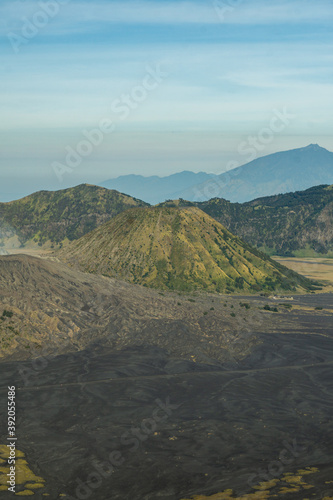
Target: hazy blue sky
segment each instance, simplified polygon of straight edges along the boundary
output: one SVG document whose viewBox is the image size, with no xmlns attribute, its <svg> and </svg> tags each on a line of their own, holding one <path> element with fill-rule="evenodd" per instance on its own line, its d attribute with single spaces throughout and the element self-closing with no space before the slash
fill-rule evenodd
<svg viewBox="0 0 333 500">
<path fill-rule="evenodd" d="M 255 147 L 257 156 L 316 143 L 333 151 L 333 37 L 332 32 L 333 6 L 331 1 L 283 0 L 204 0 L 174 1 L 164 0 L 140 1 L 12 0 L 0 0 L 1 118 L 0 199 L 4 201 L 42 188 L 58 189 L 83 182 L 96 183 L 122 174 L 165 175 L 186 169 L 218 173 L 249 160 L 248 137 L 261 138 Z M 269 136 L 268 131 L 277 112 L 289 115 Z M 80 148 L 79 158 L 66 158 L 67 152 Z M 81 144 L 86 135 L 96 143 L 92 146 Z M 90 130 L 102 127 L 104 131 L 89 135 Z"/>
</svg>

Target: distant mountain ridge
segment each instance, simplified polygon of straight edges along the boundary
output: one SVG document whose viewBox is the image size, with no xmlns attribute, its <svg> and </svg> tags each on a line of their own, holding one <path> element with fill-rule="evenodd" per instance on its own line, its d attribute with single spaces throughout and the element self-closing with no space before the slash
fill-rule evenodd
<svg viewBox="0 0 333 500">
<path fill-rule="evenodd" d="M 203 172 L 195 173 L 187 171 L 182 172 L 163 177 L 155 176 L 145 177 L 141 175 L 137 175 L 133 174 L 120 176 L 114 179 L 110 179 L 101 183 L 100 186 L 110 189 L 115 189 L 121 192 L 131 193 L 131 195 L 147 201 L 148 203 L 153 205 L 169 199 L 174 199 L 180 197 L 179 194 L 194 186 L 200 185 L 205 182 L 210 181 L 216 175 Z"/>
<path fill-rule="evenodd" d="M 129 194 L 152 204 L 160 203 L 168 199 L 176 199 L 181 198 L 191 201 L 205 201 L 217 197 L 226 199 L 233 202 L 243 203 L 260 197 L 286 193 L 294 191 L 301 191 L 317 185 L 333 183 L 333 153 L 314 143 L 306 147 L 276 153 L 256 159 L 244 165 L 219 175 L 209 174 L 202 172 L 195 174 L 187 171 L 165 177 L 123 176 L 100 183 L 104 187 L 115 189 Z"/>
</svg>

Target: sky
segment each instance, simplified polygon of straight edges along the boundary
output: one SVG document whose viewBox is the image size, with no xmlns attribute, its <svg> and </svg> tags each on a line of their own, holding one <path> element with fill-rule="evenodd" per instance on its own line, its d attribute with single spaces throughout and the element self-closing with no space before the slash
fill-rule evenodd
<svg viewBox="0 0 333 500">
<path fill-rule="evenodd" d="M 149 1 L 75 0 L 1 0 L 0 7 L 0 202 L 15 199 L 41 189 L 60 189 L 86 182 L 93 184 L 121 175 L 132 174 L 164 176 L 185 170 L 221 173 L 261 156 L 314 143 L 333 151 L 333 5 L 331 0 L 263 0 L 153 0 Z"/>
</svg>

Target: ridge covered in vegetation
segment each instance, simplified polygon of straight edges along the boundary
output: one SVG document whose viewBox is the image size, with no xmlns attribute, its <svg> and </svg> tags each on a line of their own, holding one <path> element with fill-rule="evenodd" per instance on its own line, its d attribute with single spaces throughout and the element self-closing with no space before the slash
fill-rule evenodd
<svg viewBox="0 0 333 500">
<path fill-rule="evenodd" d="M 34 243 L 41 246 L 48 242 L 55 245 L 60 245 L 67 240 L 71 241 L 79 238 L 126 209 L 137 206 L 147 206 L 146 203 L 121 193 L 92 185 L 83 184 L 76 187 L 52 192 L 48 191 L 40 191 L 21 199 L 6 203 L 0 203 L 0 245 L 4 246 L 6 239 L 14 237 L 18 238 L 19 244 L 24 245 L 28 242 Z"/>
<path fill-rule="evenodd" d="M 162 207 L 198 207 L 249 244 L 271 255 L 290 256 L 333 256 L 333 186 L 322 185 L 303 191 L 261 198 L 243 204 L 230 202 L 221 198 L 216 198 L 203 202 L 190 202 L 182 199 L 174 201 L 170 200 L 157 206 Z M 22 199 L 7 203 L 0 203 L 0 251 L 13 239 L 15 246 L 24 246 L 32 244 L 43 246 L 61 246 L 65 242 L 76 240 L 103 224 L 115 216 L 132 207 L 148 207 L 146 203 L 116 191 L 84 184 L 73 188 L 52 192 L 43 191 L 35 193 Z"/>
<path fill-rule="evenodd" d="M 216 198 L 203 202 L 190 202 L 182 200 L 164 202 L 161 206 L 169 205 L 186 206 L 196 206 L 221 223 L 233 233 L 240 237 L 250 244 L 272 255 L 289 256 L 319 256 L 324 255 L 333 256 L 333 186 L 322 185 L 311 188 L 305 191 L 278 195 L 257 199 L 243 204 L 230 202 L 221 198 Z"/>
<path fill-rule="evenodd" d="M 251 247 L 226 229 L 212 218 L 196 207 L 183 208 L 171 207 L 132 208 L 68 246 L 59 253 L 60 257 L 67 262 L 78 265 L 81 270 L 124 279 L 134 283 L 161 289 L 190 291 L 197 289 L 203 289 L 208 291 L 231 292 L 242 290 L 256 291 L 281 289 L 286 290 L 294 290 L 298 287 L 305 289 L 311 288 L 311 282 L 271 260 L 268 256 Z"/>
</svg>

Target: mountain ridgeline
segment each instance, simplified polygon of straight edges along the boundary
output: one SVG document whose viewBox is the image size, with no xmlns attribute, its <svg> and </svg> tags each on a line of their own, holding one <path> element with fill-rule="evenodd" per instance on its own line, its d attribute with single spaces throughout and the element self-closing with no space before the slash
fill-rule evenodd
<svg viewBox="0 0 333 500">
<path fill-rule="evenodd" d="M 159 206 L 197 207 L 218 221 L 230 231 L 251 245 L 271 255 L 290 256 L 333 256 L 333 186 L 322 185 L 303 191 L 261 198 L 242 204 L 230 202 L 222 198 L 214 198 L 205 202 L 191 202 L 183 199 L 165 202 Z M 56 248 L 64 244 L 78 239 L 129 208 L 140 207 L 147 207 L 146 203 L 118 192 L 90 185 L 81 185 L 76 187 L 55 192 L 42 191 L 16 201 L 0 204 L 0 254 L 13 247 L 38 245 L 44 248 L 52 247 Z"/>
<path fill-rule="evenodd" d="M 84 184 L 76 187 L 52 192 L 48 191 L 41 191 L 21 199 L 6 203 L 0 203 L 0 245 L 5 246 L 11 239 L 17 245 L 24 245 L 28 243 L 35 244 L 42 246 L 46 244 L 53 245 L 61 245 L 64 241 L 77 239 L 104 223 L 112 217 L 129 208 L 137 206 L 147 206 L 146 203 L 121 193 L 96 186 Z"/>
<path fill-rule="evenodd" d="M 156 175 L 147 177 L 133 174 L 120 176 L 115 179 L 110 179 L 102 183 L 101 186 L 110 189 L 114 189 L 121 192 L 129 193 L 153 205 L 162 202 L 167 199 L 175 199 L 181 197 L 183 193 L 187 192 L 199 185 L 208 182 L 217 176 L 203 172 L 196 173 L 188 171 L 184 171 L 163 177 L 156 176 Z M 188 199 L 192 200 L 191 195 Z"/>
<path fill-rule="evenodd" d="M 240 204 L 234 204 L 222 199 L 215 199 L 205 202 L 195 204 L 201 209 L 250 244 L 272 255 L 289 256 L 333 256 L 333 186 L 315 186 L 305 191 L 291 193 L 258 199 L 248 203 Z"/>
<path fill-rule="evenodd" d="M 123 279 L 133 283 L 166 290 L 190 291 L 198 289 L 221 292 L 275 290 L 311 289 L 311 282 L 271 260 L 268 256 L 256 250 L 232 234 L 220 224 L 196 207 L 185 208 L 169 207 L 132 208 L 64 248 L 58 255 L 64 261 L 84 271 Z"/>
<path fill-rule="evenodd" d="M 218 175 L 201 172 L 196 174 L 186 171 L 164 177 L 151 176 L 147 177 L 132 175 L 123 176 L 103 182 L 102 186 L 122 191 L 152 204 L 162 203 L 168 199 L 176 199 L 181 198 L 191 201 L 206 201 L 214 197 L 224 198 L 233 202 L 243 203 L 261 197 L 304 190 L 316 185 L 333 184 L 333 153 L 314 143 L 306 147 L 275 153 L 255 159 L 238 167 Z M 258 152 L 253 147 L 250 157 L 258 156 Z M 237 161 L 242 158 L 237 155 Z"/>
<path fill-rule="evenodd" d="M 250 202 L 241 204 L 235 203 L 219 198 L 215 198 L 205 202 L 190 202 L 182 199 L 164 202 L 158 206 L 178 206 L 183 207 L 196 206 L 222 224 L 229 230 L 253 246 L 271 255 L 288 256 L 333 256 L 333 186 L 322 185 L 314 187 L 304 191 L 256 199 Z"/>
</svg>

